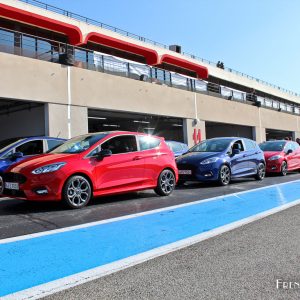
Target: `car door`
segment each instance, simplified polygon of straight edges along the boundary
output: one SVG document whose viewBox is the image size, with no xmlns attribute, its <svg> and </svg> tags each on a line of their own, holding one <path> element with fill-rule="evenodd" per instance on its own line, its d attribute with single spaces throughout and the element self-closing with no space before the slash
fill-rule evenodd
<svg viewBox="0 0 300 300">
<path fill-rule="evenodd" d="M 258 150 L 255 142 L 249 139 L 243 139 L 246 150 L 244 155 L 248 162 L 249 170 L 252 173 L 256 173 L 259 161 L 257 158 Z"/>
<path fill-rule="evenodd" d="M 139 186 L 144 180 L 144 161 L 143 156 L 139 152 L 137 146 L 137 140 L 135 135 L 119 135 L 111 138 L 100 145 L 99 150 L 108 149 L 112 151 L 112 156 L 106 157 L 99 161 L 97 158 L 93 157 L 90 158 L 92 166 L 94 164 L 94 172 L 96 176 L 96 189 L 104 191 L 107 190 L 122 191 L 134 189 Z"/>
<path fill-rule="evenodd" d="M 248 173 L 249 173 L 249 165 L 247 157 L 247 152 L 246 154 L 244 143 L 243 145 L 242 139 L 235 141 L 231 147 L 231 162 L 230 160 L 231 166 L 231 170 L 232 176 L 242 176 Z M 233 154 L 233 153 L 234 148 L 235 149 L 241 150 L 239 154 Z"/>
<path fill-rule="evenodd" d="M 295 169 L 300 169 L 300 147 L 298 143 L 294 142 L 293 145 L 294 143 L 295 159 Z"/>
<path fill-rule="evenodd" d="M 155 137 L 142 135 L 138 136 L 138 140 L 140 152 L 143 155 L 144 159 L 144 169 L 145 183 L 147 183 L 151 184 L 158 179 L 157 178 L 157 177 L 162 167 L 160 163 L 160 157 L 164 155 L 164 153 L 160 153 L 159 148 L 161 141 L 160 139 Z"/>
<path fill-rule="evenodd" d="M 287 160 L 288 169 L 291 170 L 295 168 L 295 153 L 294 148 L 292 142 L 288 142 L 285 146 L 284 148 L 285 156 L 286 162 Z M 292 151 L 291 153 L 287 153 L 290 151 Z"/>
<path fill-rule="evenodd" d="M 287 155 L 288 163 L 288 167 L 290 170 L 297 169 L 299 165 L 299 145 L 297 143 L 293 142 L 289 142 L 287 148 L 291 150 L 292 151 L 291 153 Z"/>
</svg>

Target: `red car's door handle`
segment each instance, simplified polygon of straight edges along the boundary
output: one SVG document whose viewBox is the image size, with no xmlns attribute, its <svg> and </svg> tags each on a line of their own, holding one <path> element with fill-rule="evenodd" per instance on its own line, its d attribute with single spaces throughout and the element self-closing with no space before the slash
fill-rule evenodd
<svg viewBox="0 0 300 300">
<path fill-rule="evenodd" d="M 141 156 L 137 156 L 132 159 L 134 160 L 139 160 L 144 158 Z"/>
</svg>

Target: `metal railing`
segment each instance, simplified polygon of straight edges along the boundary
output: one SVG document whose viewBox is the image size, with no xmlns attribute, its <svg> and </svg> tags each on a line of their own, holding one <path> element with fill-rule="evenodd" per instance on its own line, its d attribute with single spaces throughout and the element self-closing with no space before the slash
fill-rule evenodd
<svg viewBox="0 0 300 300">
<path fill-rule="evenodd" d="M 228 87 L 213 83 L 188 77 L 183 75 L 143 64 L 100 53 L 53 40 L 38 37 L 20 32 L 7 29 L 0 27 L 0 52 L 4 52 L 60 64 L 67 64 L 86 69 L 148 82 L 172 87 L 194 92 L 210 94 L 227 99 L 251 104 L 259 102 L 261 106 L 295 114 L 300 114 L 300 109 L 298 105 L 294 104 L 287 104 L 283 98 L 282 102 L 269 98 L 259 97 L 245 92 L 232 89 Z"/>
<path fill-rule="evenodd" d="M 165 49 L 169 49 L 168 45 L 158 42 L 152 40 L 129 32 L 115 27 L 80 15 L 42 2 L 35 0 L 18 0 L 20 1 L 50 11 L 84 22 L 88 24 L 94 25 L 117 33 L 121 35 L 125 36 Z M 294 96 L 300 96 L 300 94 L 284 88 L 278 86 L 244 73 L 230 68 L 226 67 L 223 69 L 229 72 L 233 73 L 239 76 L 245 77 L 251 80 L 253 80 L 259 83 L 279 90 Z M 206 59 L 201 58 L 195 55 L 185 52 L 181 53 L 185 56 L 216 67 L 217 65 L 216 63 Z"/>
</svg>

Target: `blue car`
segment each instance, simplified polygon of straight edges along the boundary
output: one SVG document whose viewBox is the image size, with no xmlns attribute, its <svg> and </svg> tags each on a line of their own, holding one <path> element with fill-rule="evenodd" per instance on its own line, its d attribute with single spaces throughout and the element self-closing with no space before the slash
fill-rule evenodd
<svg viewBox="0 0 300 300">
<path fill-rule="evenodd" d="M 48 137 L 40 136 L 35 137 L 17 138 L 8 139 L 0 141 L 0 175 L 11 165 L 15 163 L 28 157 L 44 153 L 60 145 L 66 141 L 65 139 Z"/>
<path fill-rule="evenodd" d="M 264 154 L 255 141 L 244 138 L 233 138 L 225 137 L 223 138 L 215 138 L 203 141 L 190 149 L 186 154 L 181 156 L 176 159 L 179 175 L 179 184 L 188 181 L 199 181 L 203 182 L 210 181 L 215 181 L 220 183 L 220 185 L 228 185 L 233 177 L 234 178 L 249 176 L 253 176 L 258 180 L 262 180 L 265 176 L 265 163 Z"/>
<path fill-rule="evenodd" d="M 167 144 L 171 150 L 174 154 L 175 157 L 177 157 L 187 152 L 188 152 L 189 149 L 187 144 L 175 141 L 166 141 Z"/>
</svg>

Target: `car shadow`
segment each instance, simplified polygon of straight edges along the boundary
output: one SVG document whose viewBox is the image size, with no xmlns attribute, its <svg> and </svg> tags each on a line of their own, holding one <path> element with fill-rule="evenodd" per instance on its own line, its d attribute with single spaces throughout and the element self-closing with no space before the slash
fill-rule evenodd
<svg viewBox="0 0 300 300">
<path fill-rule="evenodd" d="M 29 214 L 34 213 L 60 212 L 72 212 L 76 211 L 65 206 L 62 202 L 58 201 L 46 201 L 40 202 L 34 201 L 20 200 L 14 199 L 0 198 L 0 216 L 9 215 Z M 105 196 L 101 196 L 93 198 L 88 205 L 79 211 L 91 209 L 97 206 L 107 205 L 112 204 L 120 204 L 129 201 L 133 201 L 141 199 L 159 198 L 154 192 L 147 191 L 135 192 L 117 195 Z"/>
</svg>

